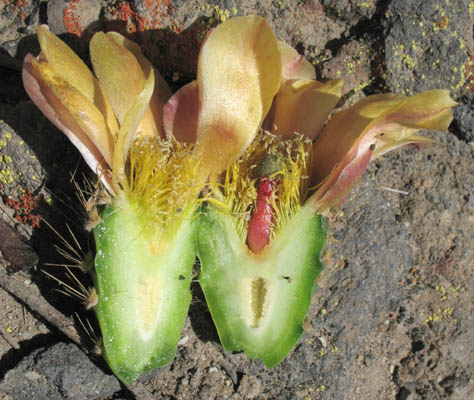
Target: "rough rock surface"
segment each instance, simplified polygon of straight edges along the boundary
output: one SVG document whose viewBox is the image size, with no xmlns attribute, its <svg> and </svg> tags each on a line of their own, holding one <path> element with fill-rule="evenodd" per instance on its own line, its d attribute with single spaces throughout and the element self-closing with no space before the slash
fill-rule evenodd
<svg viewBox="0 0 474 400">
<path fill-rule="evenodd" d="M 454 120 L 448 133 L 429 133 L 441 144 L 423 151 L 400 150 L 372 163 L 365 177 L 339 212 L 330 219 L 330 238 L 325 256 L 326 268 L 319 280 L 320 289 L 313 300 L 304 338 L 280 365 L 271 370 L 242 354 L 228 354 L 222 349 L 198 284 L 192 284 L 193 300 L 174 363 L 141 378 L 141 382 L 154 398 L 173 399 L 435 399 L 466 399 L 474 397 L 473 308 L 474 273 L 472 268 L 474 227 L 473 125 L 474 53 L 473 32 L 474 8 L 470 0 L 438 0 L 418 2 L 399 0 L 308 0 L 304 1 L 166 0 L 156 1 L 14 0 L 0 2 L 0 216 L 39 255 L 40 266 L 18 273 L 26 287 L 35 285 L 47 300 L 68 317 L 77 310 L 82 318 L 94 318 L 78 308 L 78 303 L 55 292 L 58 286 L 40 271 L 46 270 L 64 279 L 63 272 L 51 269 L 44 263 L 64 262 L 53 247 L 60 241 L 44 223 L 37 227 L 17 222 L 18 211 L 9 206 L 28 190 L 31 208 L 19 210 L 25 215 L 40 215 L 71 242 L 73 233 L 82 244 L 81 207 L 71 184 L 71 175 L 80 183 L 88 172 L 78 153 L 27 98 L 21 83 L 21 62 L 26 52 L 38 53 L 34 24 L 46 23 L 88 62 L 88 42 L 93 32 L 104 29 L 118 30 L 138 42 L 174 90 L 194 78 L 200 44 L 208 28 L 232 16 L 256 13 L 266 17 L 280 39 L 287 41 L 314 63 L 319 79 L 345 78 L 343 107 L 368 94 L 390 91 L 411 94 L 434 88 L 448 88 L 459 105 L 454 112 Z M 58 332 L 8 293 L 0 289 L 0 325 L 18 343 L 18 350 L 0 335 L 0 398 L 71 398 L 134 399 L 135 395 L 104 372 L 73 344 L 58 343 Z M 0 254 L 0 269 L 8 259 Z"/>
<path fill-rule="evenodd" d="M 8 372 L 0 384 L 0 390 L 16 400 L 46 399 L 50 400 L 71 399 L 99 399 L 110 395 L 121 389 L 115 377 L 106 374 L 92 364 L 88 357 L 73 344 L 59 343 L 51 347 L 39 349 L 23 359 L 16 367 Z"/>
<path fill-rule="evenodd" d="M 386 64 L 388 69 L 387 82 L 391 90 L 408 93 L 419 92 L 436 88 L 446 88 L 451 90 L 455 96 L 462 93 L 467 70 L 472 66 L 472 53 L 474 49 L 473 36 L 473 21 L 472 8 L 466 0 L 454 0 L 447 2 L 440 0 L 425 2 L 409 2 L 402 0 L 393 0 L 388 7 L 386 24 L 387 28 L 385 43 Z"/>
<path fill-rule="evenodd" d="M 474 140 L 474 93 L 470 92 L 460 97 L 459 101 L 459 105 L 455 108 L 454 113 L 454 117 L 453 128 L 457 136 L 461 139 L 471 144 Z"/>
</svg>

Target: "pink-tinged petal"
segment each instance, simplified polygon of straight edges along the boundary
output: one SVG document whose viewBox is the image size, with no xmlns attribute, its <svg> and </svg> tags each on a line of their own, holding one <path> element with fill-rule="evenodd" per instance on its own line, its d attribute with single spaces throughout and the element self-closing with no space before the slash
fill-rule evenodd
<svg viewBox="0 0 474 400">
<path fill-rule="evenodd" d="M 452 107 L 457 104 L 450 98 L 447 90 L 435 90 L 408 98 L 391 94 L 369 96 L 353 106 L 334 115 L 326 126 L 313 147 L 313 159 L 312 180 L 314 185 L 319 185 L 316 191 L 308 201 L 311 207 L 321 212 L 341 202 L 362 176 L 370 160 L 393 149 L 410 144 L 421 145 L 432 144 L 432 140 L 414 134 L 421 129 L 429 129 L 446 130 L 452 119 Z"/>
<path fill-rule="evenodd" d="M 57 75 L 48 63 L 44 62 L 38 62 L 34 58 L 30 58 L 31 70 L 38 81 L 42 91 L 47 100 L 51 102 L 55 102 L 59 101 L 58 107 L 61 105 L 68 111 L 67 116 L 72 116 L 73 120 L 81 130 L 86 133 L 99 150 L 107 163 L 111 165 L 113 150 L 113 141 L 101 112 L 78 91 Z M 59 114 L 60 119 L 63 114 Z"/>
<path fill-rule="evenodd" d="M 299 80 L 287 82 L 280 90 L 275 99 L 272 111 L 272 115 L 273 119 L 271 128 L 271 132 L 284 138 L 290 138 L 296 133 L 302 134 L 313 140 L 318 136 L 329 115 L 339 100 L 343 84 L 341 79 L 329 81 L 324 83 L 313 80 Z"/>
<path fill-rule="evenodd" d="M 365 151 L 345 164 L 339 164 L 336 168 L 322 184 L 308 201 L 311 206 L 320 213 L 323 213 L 332 207 L 341 205 L 351 190 L 362 177 L 371 159 L 372 155 L 370 149 Z"/>
<path fill-rule="evenodd" d="M 184 86 L 177 91 L 165 105 L 163 109 L 163 124 L 167 138 L 173 137 L 180 142 L 191 143 L 195 143 L 197 132 L 197 126 L 199 111 L 199 87 L 197 81 L 193 81 Z"/>
<path fill-rule="evenodd" d="M 126 114 L 132 105 L 136 97 L 143 91 L 148 73 L 152 69 L 150 65 L 144 70 L 132 51 L 128 50 L 123 44 L 125 40 L 121 42 L 117 38 L 117 34 L 106 34 L 102 32 L 97 32 L 93 37 L 90 43 L 90 48 L 91 60 L 96 74 L 112 106 L 120 124 L 122 124 Z M 157 105 L 154 109 L 155 115 L 148 107 L 138 128 L 138 135 L 143 137 L 147 136 L 160 137 L 162 132 L 161 108 Z"/>
<path fill-rule="evenodd" d="M 66 105 L 64 105 L 54 92 L 45 82 L 41 74 L 33 66 L 32 61 L 37 63 L 29 53 L 25 58 L 22 74 L 23 82 L 26 91 L 31 99 L 43 113 L 56 127 L 62 131 L 80 152 L 91 169 L 96 172 L 108 189 L 113 193 L 113 190 L 110 172 L 110 161 L 112 149 L 111 139 L 104 144 L 107 149 L 109 161 L 107 161 L 102 151 L 94 141 L 78 123 Z"/>
<path fill-rule="evenodd" d="M 301 55 L 293 48 L 284 42 L 280 41 L 278 43 L 280 52 L 282 67 L 282 81 L 284 82 L 288 80 L 316 80 L 316 75 L 314 66 Z"/>
<path fill-rule="evenodd" d="M 228 163 L 237 159 L 252 141 L 271 105 L 273 98 L 279 89 L 281 73 L 281 63 L 277 40 L 264 18 L 254 16 L 233 18 L 215 28 L 202 46 L 199 58 L 197 79 L 199 84 L 200 106 L 195 154 L 200 163 L 200 173 L 199 180 L 205 180 L 210 174 L 214 176 L 227 167 Z"/>
<path fill-rule="evenodd" d="M 71 86 L 82 94 L 89 102 L 95 105 L 104 116 L 112 136 L 118 132 L 118 126 L 116 118 L 112 108 L 100 84 L 86 65 L 66 44 L 50 31 L 47 25 L 40 25 L 37 29 L 38 38 L 41 48 L 41 59 L 47 62 L 54 71 L 56 75 L 65 81 Z"/>
<path fill-rule="evenodd" d="M 348 155 L 354 145 L 368 128 L 373 120 L 370 118 L 365 118 L 360 115 L 358 111 L 366 104 L 372 102 L 381 102 L 390 101 L 396 97 L 392 94 L 380 94 L 366 97 L 352 106 L 333 115 L 324 129 L 313 147 L 313 156 L 312 183 L 315 185 L 323 181 L 340 161 Z"/>
</svg>

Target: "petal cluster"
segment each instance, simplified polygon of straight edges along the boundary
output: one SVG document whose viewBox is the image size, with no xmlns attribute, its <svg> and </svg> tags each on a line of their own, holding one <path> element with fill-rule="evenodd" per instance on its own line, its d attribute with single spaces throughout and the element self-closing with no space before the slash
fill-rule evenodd
<svg viewBox="0 0 474 400">
<path fill-rule="evenodd" d="M 410 97 L 390 94 L 372 95 L 341 111 L 332 113 L 340 98 L 343 80 L 316 81 L 313 66 L 286 43 L 279 42 L 264 18 L 250 16 L 233 18 L 212 30 L 203 42 L 198 61 L 197 79 L 183 87 L 172 96 L 165 82 L 140 51 L 139 46 L 115 32 L 95 34 L 90 43 L 90 50 L 95 76 L 71 49 L 42 25 L 37 29 L 42 53 L 36 58 L 30 55 L 25 58 L 23 77 L 28 94 L 49 119 L 70 138 L 110 191 L 115 194 L 127 185 L 126 166 L 133 140 L 151 137 L 193 144 L 194 158 L 198 166 L 194 182 L 218 182 L 220 173 L 242 156 L 262 128 L 283 140 L 291 140 L 300 134 L 314 142 L 310 174 L 313 189 L 307 203 L 315 210 L 322 213 L 342 202 L 356 182 L 360 179 L 371 160 L 393 149 L 409 144 L 420 146 L 433 141 L 417 134 L 420 129 L 446 129 L 452 119 L 452 108 L 455 104 L 446 90 L 436 90 Z"/>
<path fill-rule="evenodd" d="M 452 107 L 456 104 L 445 90 L 436 90 L 410 97 L 391 94 L 372 95 L 341 111 L 333 113 L 333 109 L 340 100 L 343 83 L 341 79 L 320 82 L 316 80 L 313 66 L 290 46 L 277 40 L 265 20 L 259 17 L 239 17 L 226 22 L 212 31 L 203 45 L 199 59 L 197 80 L 181 88 L 164 107 L 164 128 L 167 133 L 187 142 L 196 142 L 196 152 L 200 156 L 202 179 L 218 174 L 242 154 L 261 127 L 284 140 L 292 139 L 298 133 L 314 142 L 310 174 L 313 191 L 307 202 L 314 210 L 323 213 L 333 206 L 340 204 L 363 174 L 370 160 L 398 147 L 410 144 L 419 146 L 432 143 L 431 139 L 415 134 L 420 129 L 446 130 L 452 119 Z"/>
<path fill-rule="evenodd" d="M 81 59 L 63 42 L 48 30 L 47 25 L 40 25 L 38 29 L 38 37 L 42 51 L 38 57 L 28 54 L 25 59 L 23 71 L 23 82 L 29 96 L 46 116 L 64 133 L 79 150 L 90 167 L 100 176 L 102 181 L 109 191 L 115 194 L 126 184 L 124 172 L 130 146 L 133 140 L 141 136 L 160 136 L 164 134 L 161 114 L 164 103 L 170 95 L 170 90 L 159 75 L 141 53 L 138 46 L 119 34 L 112 32 L 106 34 L 99 32 L 92 39 L 90 44 L 91 58 L 96 76 L 92 73 Z"/>
</svg>

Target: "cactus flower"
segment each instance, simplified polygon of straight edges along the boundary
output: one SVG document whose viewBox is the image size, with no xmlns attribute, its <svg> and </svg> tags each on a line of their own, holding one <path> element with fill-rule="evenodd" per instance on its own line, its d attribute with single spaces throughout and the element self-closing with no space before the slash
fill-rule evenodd
<svg viewBox="0 0 474 400">
<path fill-rule="evenodd" d="M 199 172 L 209 179 L 211 195 L 201 211 L 197 239 L 197 251 L 201 264 L 200 282 L 224 349 L 231 351 L 242 351 L 272 367 L 282 360 L 302 335 L 305 316 L 316 286 L 315 281 L 323 267 L 320 256 L 326 237 L 324 214 L 341 203 L 361 177 L 371 160 L 393 149 L 410 144 L 419 146 L 433 142 L 415 133 L 421 129 L 447 129 L 452 117 L 453 102 L 446 90 L 436 90 L 410 97 L 387 94 L 369 96 L 350 107 L 330 115 L 341 95 L 342 80 L 318 82 L 311 64 L 289 46 L 277 41 L 264 19 L 257 17 L 242 17 L 229 20 L 213 30 L 202 47 L 198 67 L 198 79 L 179 90 L 164 108 L 164 130 L 197 144 L 195 149 L 202 157 L 207 168 Z"/>
<path fill-rule="evenodd" d="M 95 76 L 72 50 L 44 26 L 38 26 L 38 37 L 42 50 L 38 57 L 26 55 L 23 71 L 24 86 L 31 99 L 54 124 L 66 134 L 98 176 L 104 186 L 86 203 L 92 219 L 89 224 L 94 234 L 96 248 L 95 265 L 91 272 L 98 298 L 93 307 L 98 318 L 103 338 L 104 355 L 113 372 L 125 383 L 130 383 L 143 373 L 168 363 L 173 359 L 191 300 L 190 285 L 195 253 L 196 212 L 201 185 L 196 183 L 196 161 L 189 146 L 166 137 L 162 121 L 163 106 L 171 94 L 165 82 L 141 53 L 138 46 L 117 33 L 95 33 L 89 45 Z"/>
</svg>

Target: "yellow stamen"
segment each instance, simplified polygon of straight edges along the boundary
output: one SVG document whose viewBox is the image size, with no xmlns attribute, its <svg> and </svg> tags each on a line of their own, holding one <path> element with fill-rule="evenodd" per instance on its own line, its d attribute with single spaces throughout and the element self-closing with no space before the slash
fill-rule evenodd
<svg viewBox="0 0 474 400">
<path fill-rule="evenodd" d="M 267 132 L 262 131 L 252 143 L 244 155 L 237 161 L 227 168 L 225 178 L 220 190 L 222 197 L 212 202 L 216 205 L 221 205 L 222 210 L 232 215 L 234 223 L 241 240 L 245 242 L 251 213 L 255 209 L 257 196 L 257 184 L 259 167 L 266 157 L 271 156 L 277 157 L 281 166 L 279 171 L 274 172 L 270 176 L 278 181 L 275 192 L 270 201 L 274 211 L 274 222 L 272 232 L 272 237 L 279 231 L 300 208 L 307 195 L 309 179 L 309 169 L 312 146 L 311 141 L 301 136 L 296 136 L 291 140 L 284 140 Z"/>
<path fill-rule="evenodd" d="M 170 225 L 178 226 L 182 218 L 188 218 L 199 204 L 196 200 L 202 187 L 194 183 L 195 172 L 197 165 L 192 156 L 189 145 L 152 138 L 143 138 L 134 142 L 131 147 L 129 157 L 129 183 L 125 191 L 125 196 L 129 202 L 137 205 L 147 216 L 147 223 L 154 223 L 162 232 Z"/>
</svg>

